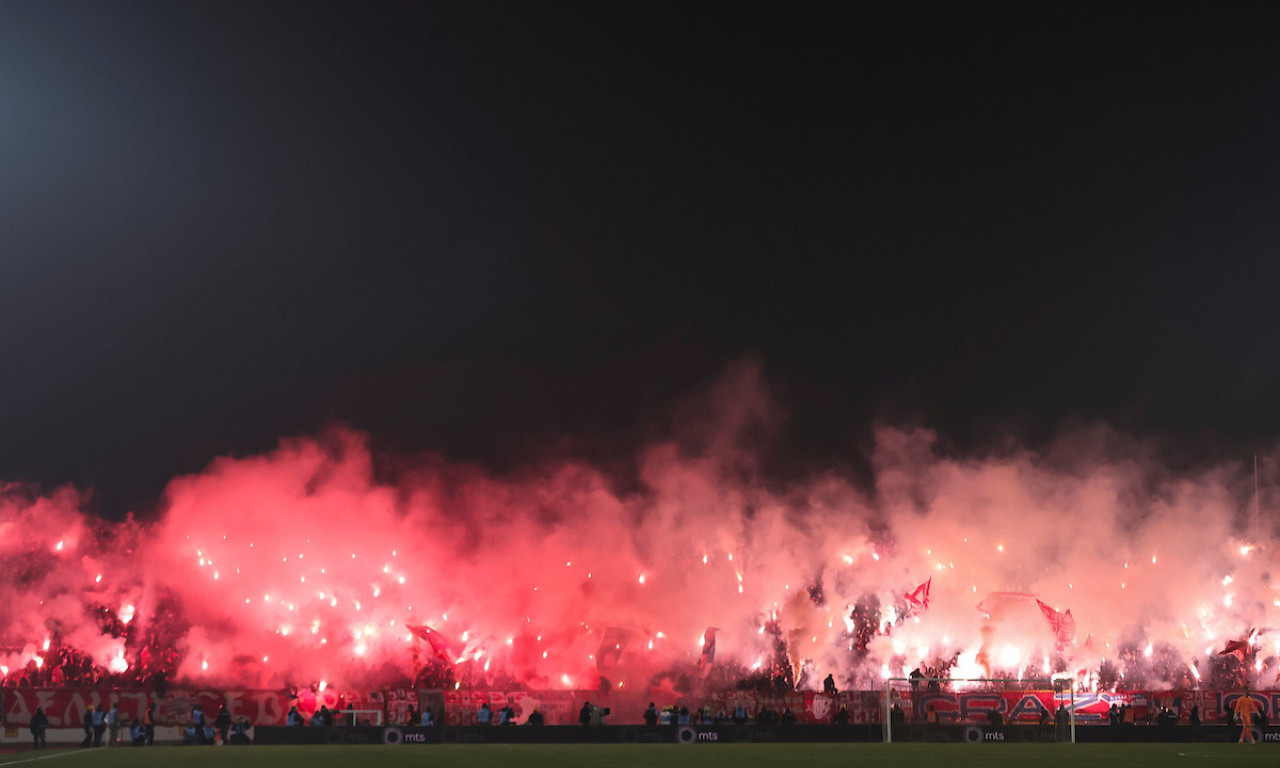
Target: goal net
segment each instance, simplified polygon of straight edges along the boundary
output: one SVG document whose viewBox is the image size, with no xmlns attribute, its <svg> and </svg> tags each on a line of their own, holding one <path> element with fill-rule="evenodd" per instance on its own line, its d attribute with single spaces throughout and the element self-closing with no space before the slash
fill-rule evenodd
<svg viewBox="0 0 1280 768">
<path fill-rule="evenodd" d="M 382 710 L 368 709 L 357 710 L 353 709 L 335 711 L 334 725 L 343 726 L 384 726 L 384 714 Z"/>
<path fill-rule="evenodd" d="M 883 715 L 885 741 L 946 742 L 966 743 L 987 742 L 1075 742 L 1074 689 L 1071 679 L 975 679 L 915 677 L 887 679 Z"/>
</svg>

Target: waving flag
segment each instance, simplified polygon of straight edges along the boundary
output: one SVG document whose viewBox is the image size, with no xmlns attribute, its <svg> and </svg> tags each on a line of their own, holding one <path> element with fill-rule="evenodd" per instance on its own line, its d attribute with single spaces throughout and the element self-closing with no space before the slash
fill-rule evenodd
<svg viewBox="0 0 1280 768">
<path fill-rule="evenodd" d="M 700 668 L 702 665 L 710 666 L 714 661 L 716 646 L 716 639 L 715 635 L 719 628 L 708 627 L 704 634 L 704 642 L 699 663 Z"/>
<path fill-rule="evenodd" d="M 452 644 L 447 641 L 440 633 L 425 625 L 409 625 L 405 627 L 417 637 L 427 641 L 430 645 L 435 656 L 441 658 L 450 663 L 454 663 Z"/>
<path fill-rule="evenodd" d="M 1037 598 L 1036 603 L 1045 617 L 1048 621 L 1060 648 L 1067 645 L 1074 639 L 1076 628 L 1075 621 L 1070 610 L 1061 613 Z"/>
<path fill-rule="evenodd" d="M 909 604 L 908 612 L 920 612 L 928 609 L 929 604 L 931 584 L 932 578 L 921 584 L 912 592 L 904 595 Z"/>
<path fill-rule="evenodd" d="M 1218 654 L 1220 656 L 1234 655 L 1242 662 L 1244 662 L 1247 654 L 1252 650 L 1250 645 L 1246 642 L 1242 640 L 1230 640 Z"/>
</svg>

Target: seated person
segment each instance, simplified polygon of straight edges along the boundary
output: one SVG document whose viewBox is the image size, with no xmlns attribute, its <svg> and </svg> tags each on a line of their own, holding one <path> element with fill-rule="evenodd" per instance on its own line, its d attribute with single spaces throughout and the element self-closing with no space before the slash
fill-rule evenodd
<svg viewBox="0 0 1280 768">
<path fill-rule="evenodd" d="M 250 724 L 246 718 L 242 717 L 233 724 L 229 740 L 232 745 L 246 745 L 250 744 L 249 732 Z"/>
<path fill-rule="evenodd" d="M 205 745 L 213 745 L 216 740 L 216 731 L 214 727 L 211 723 L 206 722 L 206 723 L 201 730 L 201 743 Z"/>
<path fill-rule="evenodd" d="M 181 744 L 186 745 L 194 745 L 198 743 L 199 737 L 194 721 L 187 721 L 183 727 Z"/>
</svg>

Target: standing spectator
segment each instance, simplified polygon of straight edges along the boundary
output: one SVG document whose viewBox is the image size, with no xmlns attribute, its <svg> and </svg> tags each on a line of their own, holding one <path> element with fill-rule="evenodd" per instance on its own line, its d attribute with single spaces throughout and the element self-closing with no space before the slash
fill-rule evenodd
<svg viewBox="0 0 1280 768">
<path fill-rule="evenodd" d="M 647 709 L 644 712 L 643 716 L 646 726 L 652 727 L 658 725 L 658 714 L 654 702 L 650 702 Z"/>
<path fill-rule="evenodd" d="M 432 710 L 429 706 L 422 711 L 420 722 L 421 727 L 430 727 L 434 725 Z"/>
<path fill-rule="evenodd" d="M 582 726 L 586 726 L 589 725 L 591 719 L 593 708 L 589 701 L 585 701 L 579 713 L 579 721 Z"/>
<path fill-rule="evenodd" d="M 108 730 L 108 736 L 107 747 L 115 746 L 119 738 L 120 722 L 120 717 L 117 703 L 113 702 L 111 708 L 106 714 L 105 718 Z"/>
<path fill-rule="evenodd" d="M 87 748 L 92 746 L 93 740 L 93 720 L 94 708 L 90 705 L 85 711 L 82 716 L 82 726 L 84 734 L 84 738 L 81 744 L 81 748 Z"/>
<path fill-rule="evenodd" d="M 292 706 L 286 717 L 286 726 L 300 726 L 304 725 L 304 720 L 296 705 Z"/>
<path fill-rule="evenodd" d="M 493 714 L 487 702 L 481 704 L 481 706 L 477 714 L 477 721 L 480 726 L 488 726 L 492 724 L 492 718 Z"/>
<path fill-rule="evenodd" d="M 145 712 L 142 723 L 143 736 L 146 745 L 151 747 L 154 743 L 155 721 L 154 708 L 154 704 L 149 704 Z"/>
<path fill-rule="evenodd" d="M 49 723 L 46 715 L 41 707 L 37 707 L 30 720 L 29 726 L 33 740 L 33 749 L 47 748 L 45 732 Z"/>
<path fill-rule="evenodd" d="M 824 679 L 823 688 L 823 693 L 834 695 L 838 693 L 832 674 L 828 674 L 828 676 Z"/>
<path fill-rule="evenodd" d="M 103 735 L 106 729 L 106 714 L 100 706 L 93 711 L 93 739 L 92 746 L 97 747 L 102 746 Z"/>
<path fill-rule="evenodd" d="M 850 721 L 850 714 L 845 704 L 841 704 L 839 708 L 833 717 L 833 724 L 840 726 L 847 726 Z"/>
<path fill-rule="evenodd" d="M 406 724 L 410 726 L 419 725 L 419 716 L 414 705 L 410 704 L 407 711 Z"/>
<path fill-rule="evenodd" d="M 228 733 L 232 719 L 224 703 L 220 707 L 214 721 L 214 724 L 220 734 L 223 744 L 227 744 Z"/>
<path fill-rule="evenodd" d="M 192 712 L 192 721 L 196 728 L 198 734 L 205 724 L 205 715 L 201 704 L 197 702 L 194 706 Z"/>
</svg>

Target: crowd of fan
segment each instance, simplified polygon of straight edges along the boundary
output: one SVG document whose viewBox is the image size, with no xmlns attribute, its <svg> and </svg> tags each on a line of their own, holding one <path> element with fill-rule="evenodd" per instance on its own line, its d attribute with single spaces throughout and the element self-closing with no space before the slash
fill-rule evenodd
<svg viewBox="0 0 1280 768">
<path fill-rule="evenodd" d="M 48 648 L 39 659 L 30 658 L 24 666 L 10 670 L 0 678 L 0 687 L 109 687 L 154 688 L 162 693 L 178 663 L 178 654 L 174 649 L 148 645 L 139 650 L 137 661 L 122 672 L 114 672 L 94 662 L 90 655 L 70 646 L 60 645 Z"/>
</svg>

